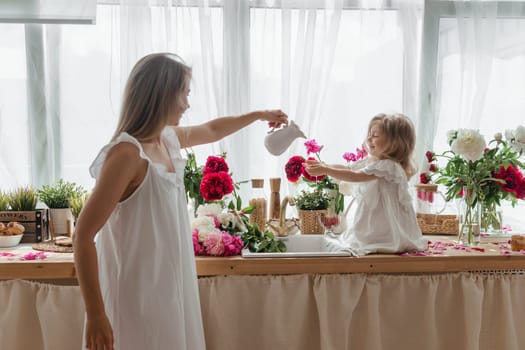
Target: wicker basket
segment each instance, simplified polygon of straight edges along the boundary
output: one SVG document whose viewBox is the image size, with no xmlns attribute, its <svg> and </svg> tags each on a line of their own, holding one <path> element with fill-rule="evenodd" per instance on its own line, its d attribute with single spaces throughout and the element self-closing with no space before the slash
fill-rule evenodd
<svg viewBox="0 0 525 350">
<path fill-rule="evenodd" d="M 440 214 L 436 215 L 432 214 L 425 214 L 417 213 L 417 221 L 420 228 L 423 234 L 429 234 L 433 235 L 437 234 L 441 234 L 458 235 L 459 222 L 456 215 L 446 215 Z"/>
<path fill-rule="evenodd" d="M 302 234 L 323 234 L 325 230 L 323 226 L 320 224 L 319 217 L 322 214 L 326 214 L 328 210 L 298 210 L 299 217 L 300 221 L 300 230 Z"/>
</svg>

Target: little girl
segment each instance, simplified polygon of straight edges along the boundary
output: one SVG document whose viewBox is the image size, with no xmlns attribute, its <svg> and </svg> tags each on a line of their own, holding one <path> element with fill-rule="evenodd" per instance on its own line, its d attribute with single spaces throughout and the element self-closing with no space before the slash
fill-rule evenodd
<svg viewBox="0 0 525 350">
<path fill-rule="evenodd" d="M 161 53 L 146 56 L 137 63 L 130 74 L 125 90 L 119 122 L 112 141 L 101 150 L 90 168 L 91 175 L 96 178 L 96 185 L 77 222 L 74 238 L 75 266 L 86 309 L 85 346 L 92 350 L 134 350 L 157 349 L 204 350 L 205 346 L 194 257 L 184 185 L 184 162 L 179 149 L 216 141 L 258 120 L 267 120 L 272 128 L 287 124 L 287 116 L 279 110 L 254 112 L 239 116 L 218 118 L 197 126 L 179 127 L 179 121 L 187 108 L 191 70 L 174 54 Z"/>
<path fill-rule="evenodd" d="M 341 237 L 343 246 L 357 255 L 363 255 L 371 253 L 395 253 L 418 250 L 422 251 L 427 249 L 427 240 L 423 238 L 417 222 L 408 188 L 408 179 L 416 172 L 411 160 L 415 142 L 415 133 L 413 125 L 409 118 L 400 114 L 388 115 L 380 114 L 372 118 L 368 128 L 367 145 L 369 156 L 351 165 L 350 168 L 338 166 L 329 166 L 314 160 L 307 160 L 305 166 L 307 172 L 314 176 L 325 174 L 341 181 L 340 188 L 342 193 L 353 196 L 357 202 L 356 213 L 352 227 Z"/>
</svg>

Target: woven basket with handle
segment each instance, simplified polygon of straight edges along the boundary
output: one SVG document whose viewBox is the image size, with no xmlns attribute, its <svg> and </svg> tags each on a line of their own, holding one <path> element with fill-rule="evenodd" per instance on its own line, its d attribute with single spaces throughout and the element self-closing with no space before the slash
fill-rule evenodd
<svg viewBox="0 0 525 350">
<path fill-rule="evenodd" d="M 300 229 L 302 234 L 323 234 L 325 230 L 321 224 L 319 218 L 321 214 L 326 214 L 328 210 L 298 210 L 300 222 Z"/>
</svg>

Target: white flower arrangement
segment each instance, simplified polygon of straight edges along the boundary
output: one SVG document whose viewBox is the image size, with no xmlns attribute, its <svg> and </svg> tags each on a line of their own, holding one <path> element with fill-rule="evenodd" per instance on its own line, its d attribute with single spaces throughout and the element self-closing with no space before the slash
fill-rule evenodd
<svg viewBox="0 0 525 350">
<path fill-rule="evenodd" d="M 483 151 L 486 147 L 486 143 L 484 137 L 477 130 L 469 129 L 458 129 L 457 133 L 453 139 L 452 138 L 451 148 L 453 152 L 462 156 L 465 160 L 470 161 L 475 161 L 480 159 L 483 155 Z"/>
</svg>

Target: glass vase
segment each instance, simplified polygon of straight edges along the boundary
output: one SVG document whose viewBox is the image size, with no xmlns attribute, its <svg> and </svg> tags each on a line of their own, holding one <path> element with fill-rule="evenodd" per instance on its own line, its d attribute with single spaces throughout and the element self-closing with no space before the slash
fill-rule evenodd
<svg viewBox="0 0 525 350">
<path fill-rule="evenodd" d="M 494 203 L 489 204 L 487 203 L 482 203 L 481 222 L 481 227 L 482 231 L 491 234 L 501 234 L 503 226 L 502 216 L 502 207 Z"/>
<path fill-rule="evenodd" d="M 459 206 L 459 220 L 458 243 L 469 246 L 480 244 L 481 220 L 481 206 L 476 195 L 471 191 L 465 190 L 463 197 L 460 201 Z"/>
</svg>

